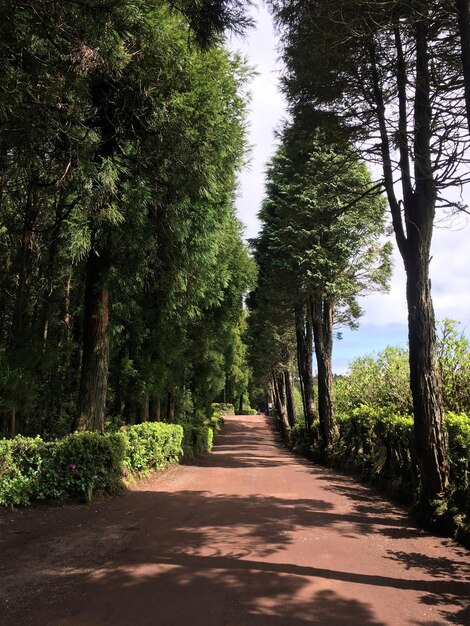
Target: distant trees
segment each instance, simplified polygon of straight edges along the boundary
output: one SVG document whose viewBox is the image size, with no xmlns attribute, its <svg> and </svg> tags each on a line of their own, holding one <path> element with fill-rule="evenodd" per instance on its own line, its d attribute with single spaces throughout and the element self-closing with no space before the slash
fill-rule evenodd
<svg viewBox="0 0 470 626">
<path fill-rule="evenodd" d="M 385 289 L 390 272 L 390 245 L 381 241 L 385 226 L 385 206 L 383 200 L 373 192 L 369 174 L 348 143 L 329 140 L 320 128 L 314 129 L 305 125 L 303 117 L 297 116 L 291 126 L 285 128 L 280 148 L 268 168 L 267 196 L 260 214 L 263 227 L 259 238 L 254 241 L 255 255 L 260 268 L 259 284 L 251 302 L 254 316 L 252 331 L 260 340 L 266 333 L 266 328 L 260 329 L 260 317 L 273 334 L 283 337 L 284 353 L 296 357 L 306 421 L 310 427 L 314 417 L 313 381 L 311 358 L 314 344 L 318 375 L 318 408 L 323 448 L 327 449 L 334 437 L 334 421 L 333 376 L 331 359 L 335 323 L 355 325 L 360 312 L 356 297 L 372 289 Z M 272 371 L 272 384 L 278 406 L 282 406 L 283 395 L 277 370 L 289 371 L 289 357 L 264 362 Z M 274 338 L 265 342 L 275 345 Z"/>
<path fill-rule="evenodd" d="M 350 413 L 352 409 L 365 405 L 377 409 L 387 408 L 402 415 L 412 414 L 413 406 L 409 382 L 408 351 L 403 348 L 389 346 L 377 354 L 357 358 L 351 363 L 346 374 L 336 379 L 335 386 L 339 411 L 344 414 Z M 447 412 L 468 414 L 470 410 L 470 342 L 464 334 L 459 332 L 457 322 L 445 318 L 438 326 L 438 339 L 437 350 L 439 366 L 443 383 L 444 408 Z"/>
<path fill-rule="evenodd" d="M 225 25 L 235 23 L 237 16 L 220 6 L 205 14 L 209 3 L 174 3 L 119 0 L 91 8 L 87 2 L 48 3 L 31 0 L 20 4 L 6 3 L 0 26 L 0 260 L 3 270 L 0 280 L 0 431 L 57 435 L 74 429 L 103 431 L 105 415 L 121 416 L 129 421 L 166 418 L 203 409 L 222 391 L 229 378 L 237 394 L 245 392 L 247 381 L 233 369 L 246 367 L 238 328 L 243 323 L 242 296 L 255 276 L 233 209 L 236 173 L 242 164 L 245 147 L 245 104 L 241 91 L 249 72 L 240 59 L 230 55 L 216 42 Z"/>
</svg>

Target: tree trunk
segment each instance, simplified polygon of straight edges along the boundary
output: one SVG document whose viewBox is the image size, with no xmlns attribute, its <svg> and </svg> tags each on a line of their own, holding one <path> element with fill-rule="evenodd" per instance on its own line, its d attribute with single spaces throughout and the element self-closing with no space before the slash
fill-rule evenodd
<svg viewBox="0 0 470 626">
<path fill-rule="evenodd" d="M 155 397 L 150 398 L 149 409 L 149 417 L 150 421 L 158 422 L 161 418 L 160 412 L 161 410 L 161 406 L 160 399 Z"/>
<path fill-rule="evenodd" d="M 285 386 L 286 394 L 286 404 L 288 424 L 292 428 L 295 423 L 295 401 L 294 396 L 292 376 L 290 372 L 286 370 L 284 373 Z"/>
<path fill-rule="evenodd" d="M 24 218 L 23 222 L 20 247 L 16 264 L 17 282 L 17 286 L 13 311 L 12 327 L 11 332 L 13 348 L 24 346 L 25 332 L 25 327 L 27 323 L 29 302 L 29 289 L 31 280 L 32 260 L 33 228 L 37 214 L 37 210 L 35 206 L 35 196 L 32 184 L 29 189 L 26 203 L 24 209 Z"/>
<path fill-rule="evenodd" d="M 10 418 L 10 438 L 13 439 L 16 435 L 16 406 L 11 407 Z"/>
<path fill-rule="evenodd" d="M 332 442 L 334 434 L 334 407 L 333 384 L 332 358 L 333 336 L 333 302 L 323 299 L 311 299 L 311 309 L 316 358 L 318 374 L 318 403 L 322 448 L 323 452 Z"/>
<path fill-rule="evenodd" d="M 107 390 L 109 359 L 109 339 L 108 332 L 109 310 L 109 297 L 108 290 L 105 284 L 109 265 L 107 252 L 102 249 L 99 253 L 92 249 L 88 255 L 86 272 L 85 306 L 83 336 L 83 350 L 76 422 L 76 429 L 103 432 Z"/>
<path fill-rule="evenodd" d="M 167 406 L 166 419 L 168 422 L 172 422 L 174 420 L 175 414 L 174 394 L 170 391 L 167 396 Z"/>
<path fill-rule="evenodd" d="M 447 460 L 447 444 L 443 426 L 443 404 L 440 378 L 437 360 L 435 324 L 429 276 L 429 266 L 436 198 L 436 193 L 430 153 L 432 114 L 430 96 L 429 54 L 427 40 L 427 23 L 423 21 L 416 24 L 416 88 L 414 112 L 415 116 L 415 139 L 414 143 L 415 165 L 415 192 L 404 206 L 407 223 L 408 245 L 404 258 L 407 277 L 407 293 L 409 336 L 410 379 L 413 400 L 415 449 L 421 475 L 422 503 L 426 506 L 442 496 L 447 486 L 448 469 Z"/>
<path fill-rule="evenodd" d="M 287 414 L 286 400 L 285 383 L 283 373 L 277 374 L 273 373 L 272 377 L 273 379 L 273 383 L 275 402 L 276 408 L 280 421 L 281 427 L 283 434 L 287 434 L 289 425 Z"/>
<path fill-rule="evenodd" d="M 435 325 L 429 277 L 430 252 L 435 212 L 436 191 L 431 154 L 432 128 L 433 119 L 431 99 L 428 40 L 428 23 L 424 11 L 423 16 L 415 25 L 416 62 L 413 144 L 411 152 L 414 156 L 414 190 L 411 185 L 408 148 L 401 147 L 400 169 L 403 187 L 403 201 L 399 202 L 395 194 L 391 153 L 383 91 L 373 41 L 371 45 L 371 62 L 375 101 L 380 131 L 385 183 L 397 244 L 404 262 L 407 278 L 407 294 L 409 341 L 410 381 L 413 400 L 414 420 L 414 455 L 419 468 L 421 483 L 421 503 L 426 507 L 435 500 L 441 498 L 448 484 L 447 442 L 443 428 L 443 407 L 439 371 L 437 366 Z M 400 128 L 407 129 L 407 113 L 404 95 L 405 83 L 401 44 L 396 36 L 399 83 L 401 87 L 400 112 Z"/>
<path fill-rule="evenodd" d="M 467 122 L 470 131 L 470 0 L 456 0 L 456 5 L 458 16 L 458 21 L 461 44 L 461 54 L 463 70 L 465 99 L 466 104 Z"/>
<path fill-rule="evenodd" d="M 409 254 L 406 265 L 409 338 L 410 381 L 413 400 L 414 418 L 414 443 L 421 479 L 423 502 L 428 503 L 442 496 L 447 486 L 447 443 L 443 423 L 444 416 L 439 369 L 437 360 L 435 323 L 430 282 L 428 272 L 429 267 L 428 254 L 423 249 L 421 254 Z"/>
<path fill-rule="evenodd" d="M 296 307 L 295 315 L 298 365 L 303 406 L 305 421 L 308 429 L 310 429 L 315 418 L 314 388 L 312 359 L 313 357 L 313 331 L 310 316 L 305 314 L 305 309 L 304 304 Z"/>
<path fill-rule="evenodd" d="M 146 394 L 143 399 L 141 404 L 140 417 L 140 421 L 141 423 L 149 421 L 149 417 L 150 413 L 149 408 L 149 396 L 150 395 Z"/>
<path fill-rule="evenodd" d="M 243 399 L 244 395 L 242 393 L 239 398 L 239 413 L 242 414 L 243 410 Z"/>
</svg>

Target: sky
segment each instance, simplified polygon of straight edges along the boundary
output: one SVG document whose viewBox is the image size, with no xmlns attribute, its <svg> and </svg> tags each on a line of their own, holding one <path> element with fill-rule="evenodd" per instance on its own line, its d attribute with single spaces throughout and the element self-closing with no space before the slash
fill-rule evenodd
<svg viewBox="0 0 470 626">
<path fill-rule="evenodd" d="M 257 27 L 248 32 L 244 39 L 233 38 L 228 42 L 231 49 L 241 52 L 256 69 L 257 74 L 250 84 L 251 99 L 249 122 L 249 141 L 251 148 L 249 163 L 240 175 L 237 208 L 239 217 L 245 225 L 247 238 L 255 237 L 260 229 L 257 216 L 264 194 L 265 168 L 276 147 L 275 133 L 286 116 L 286 102 L 278 87 L 278 81 L 282 66 L 278 58 L 277 41 L 269 13 L 263 5 L 251 10 Z M 405 275 L 401 258 L 395 246 L 394 253 L 394 267 L 389 294 L 370 294 L 359 301 L 364 311 L 359 330 L 340 329 L 343 339 L 335 341 L 333 352 L 333 367 L 336 374 L 346 373 L 349 362 L 358 357 L 379 352 L 389 345 L 407 346 L 407 318 L 405 294 Z M 461 331 L 470 331 L 470 227 L 468 218 L 463 216 L 450 221 L 437 222 L 433 239 L 431 269 L 432 290 L 436 319 L 441 320 L 447 317 L 460 322 Z M 463 201 L 470 205 L 470 189 L 464 190 Z"/>
</svg>

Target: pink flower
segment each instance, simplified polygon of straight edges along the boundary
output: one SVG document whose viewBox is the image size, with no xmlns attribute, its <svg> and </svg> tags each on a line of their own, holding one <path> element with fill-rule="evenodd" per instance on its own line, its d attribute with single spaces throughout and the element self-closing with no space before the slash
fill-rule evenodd
<svg viewBox="0 0 470 626">
<path fill-rule="evenodd" d="M 70 464 L 69 467 L 72 471 L 75 471 L 77 468 L 76 464 Z"/>
</svg>

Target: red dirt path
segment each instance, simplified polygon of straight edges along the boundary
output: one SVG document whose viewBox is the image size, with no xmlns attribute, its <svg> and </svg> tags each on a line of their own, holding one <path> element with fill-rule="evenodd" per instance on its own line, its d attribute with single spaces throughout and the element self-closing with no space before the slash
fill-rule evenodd
<svg viewBox="0 0 470 626">
<path fill-rule="evenodd" d="M 428 535 L 410 526 L 405 513 L 356 481 L 293 457 L 277 445 L 265 417 L 229 417 L 213 453 L 192 465 L 181 466 L 143 482 L 123 497 L 103 499 L 89 506 L 43 507 L 0 514 L 0 625 L 5 626 L 103 626 L 303 626 L 312 625 L 333 626 L 470 625 L 470 553 L 450 541 Z"/>
</svg>

